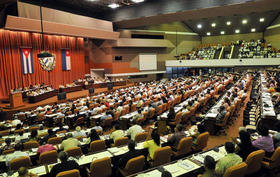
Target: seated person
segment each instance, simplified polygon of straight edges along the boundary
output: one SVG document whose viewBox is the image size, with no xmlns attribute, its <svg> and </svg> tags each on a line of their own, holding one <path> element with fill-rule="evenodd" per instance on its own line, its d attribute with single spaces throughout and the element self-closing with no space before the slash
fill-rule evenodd
<svg viewBox="0 0 280 177">
<path fill-rule="evenodd" d="M 253 141 L 252 144 L 252 145 L 258 149 L 261 149 L 265 151 L 267 157 L 270 157 L 273 153 L 275 151 L 272 137 L 269 135 L 269 131 L 268 128 L 264 127 L 265 126 L 260 126 L 258 130 L 259 135 L 260 135 L 257 140 Z"/>
<path fill-rule="evenodd" d="M 54 148 L 54 145 L 50 144 L 44 144 L 40 146 L 39 146 L 37 150 L 37 154 L 41 154 L 41 153 L 50 151 L 55 150 L 57 150 L 55 146 Z"/>
<path fill-rule="evenodd" d="M 77 130 L 73 132 L 73 136 L 74 138 L 84 136 L 82 137 L 86 137 L 86 134 L 83 130 L 82 131 L 80 126 L 77 126 L 76 129 Z"/>
<path fill-rule="evenodd" d="M 189 132 L 193 139 L 193 143 L 196 144 L 197 138 L 199 135 L 205 132 L 206 132 L 206 130 L 204 124 L 198 124 L 197 127 L 197 129 L 194 133 L 193 135 L 190 131 L 190 130 L 189 128 Z"/>
<path fill-rule="evenodd" d="M 113 131 L 110 135 L 110 139 L 112 139 L 114 143 L 115 143 L 115 142 L 117 139 L 125 136 L 124 131 L 120 129 L 120 125 L 119 124 L 115 124 L 114 129 L 115 127 L 115 131 Z"/>
<path fill-rule="evenodd" d="M 109 111 L 107 111 L 105 115 L 103 115 L 100 119 L 101 122 L 105 122 L 103 121 L 108 118 L 112 118 L 111 112 Z"/>
<path fill-rule="evenodd" d="M 133 115 L 132 122 L 137 122 L 138 119 L 142 119 L 144 116 L 142 113 L 142 109 L 138 109 L 137 112 L 137 113 L 134 117 Z"/>
<path fill-rule="evenodd" d="M 127 132 L 127 136 L 128 134 L 132 140 L 134 140 L 136 135 L 140 133 L 144 132 L 144 131 L 140 125 L 138 125 L 134 122 L 133 121 L 133 126 L 130 127 Z"/>
<path fill-rule="evenodd" d="M 28 139 L 28 135 L 26 133 L 25 135 L 23 131 L 22 131 L 20 132 L 19 132 L 17 136 L 15 138 L 15 143 L 20 143 L 22 140 L 27 139 Z"/>
<path fill-rule="evenodd" d="M 37 141 L 41 138 L 38 137 L 38 131 L 36 130 L 32 130 L 30 136 L 29 141 Z"/>
<path fill-rule="evenodd" d="M 238 155 L 234 153 L 235 149 L 234 144 L 230 142 L 226 142 L 225 145 L 225 149 L 227 153 L 226 155 L 217 162 L 215 170 L 216 174 L 220 176 L 223 176 L 227 169 L 242 162 L 242 158 Z"/>
<path fill-rule="evenodd" d="M 5 142 L 2 146 L 1 151 L 2 149 L 2 152 L 6 150 L 13 149 L 14 148 L 14 144 L 10 143 L 12 142 L 10 138 L 6 138 L 5 141 Z"/>
<path fill-rule="evenodd" d="M 220 106 L 220 109 L 219 107 L 218 112 L 219 112 L 216 118 L 216 122 L 219 123 L 223 122 L 225 116 L 227 112 L 224 106 Z"/>
<path fill-rule="evenodd" d="M 122 155 L 121 156 L 118 162 L 118 167 L 123 169 L 123 167 L 124 169 L 126 165 L 129 160 L 133 158 L 137 157 L 141 155 L 141 151 L 137 150 L 135 150 L 135 142 L 131 140 L 130 140 L 128 144 L 128 147 L 129 151 Z"/>
<path fill-rule="evenodd" d="M 100 138 L 95 129 L 91 129 L 91 131 L 89 135 L 89 137 L 86 141 L 86 144 L 88 144 L 96 140 L 100 140 Z"/>
<path fill-rule="evenodd" d="M 52 129 L 48 129 L 48 135 L 44 136 L 41 140 L 41 141 L 40 145 L 41 144 L 47 143 L 49 138 L 51 138 L 56 137 L 55 132 L 54 133 Z"/>
<path fill-rule="evenodd" d="M 60 149 L 65 151 L 70 148 L 75 147 L 76 147 L 80 146 L 80 142 L 75 138 L 73 138 L 71 133 L 68 133 L 66 136 L 67 139 L 63 140 L 60 146 Z"/>
<path fill-rule="evenodd" d="M 154 129 L 151 134 L 151 135 L 146 138 L 148 139 L 144 142 L 143 146 L 144 148 L 148 148 L 149 156 L 148 154 L 147 160 L 153 160 L 154 156 L 154 152 L 161 146 L 160 141 L 160 136 L 157 132 L 157 129 Z"/>
<path fill-rule="evenodd" d="M 208 155 L 207 155 L 204 160 L 204 168 L 205 170 L 203 174 L 197 176 L 200 177 L 216 177 L 215 173 L 215 169 L 216 163 L 213 157 L 212 157 Z"/>
<path fill-rule="evenodd" d="M 27 153 L 22 151 L 23 149 L 23 148 L 22 144 L 16 144 L 14 148 L 16 150 L 12 153 L 7 155 L 6 158 L 6 166 L 9 166 L 10 161 L 17 158 L 27 156 L 29 156 Z"/>
<path fill-rule="evenodd" d="M 61 163 L 59 163 L 53 166 L 53 167 L 50 172 L 49 176 L 52 177 L 56 177 L 56 176 L 58 173 L 70 170 L 77 169 L 79 170 L 79 166 L 77 162 L 74 160 L 68 160 L 68 154 L 66 152 L 62 151 L 61 151 L 58 156 L 59 160 L 60 158 Z"/>
<path fill-rule="evenodd" d="M 238 143 L 237 144 L 236 152 L 243 160 L 244 161 L 245 161 L 248 155 L 252 152 L 256 150 L 256 149 L 252 144 L 250 135 L 247 131 L 241 130 L 239 133 L 240 141 L 242 142 Z"/>
<path fill-rule="evenodd" d="M 29 170 L 25 167 L 20 167 L 18 171 L 18 177 L 38 177 L 38 175 L 36 174 L 34 174 L 30 172 L 27 171 Z"/>
<path fill-rule="evenodd" d="M 177 124 L 175 129 L 175 133 L 167 138 L 167 144 L 176 148 L 177 147 L 179 143 L 182 138 L 186 137 L 186 135 L 184 131 L 184 128 L 182 124 Z"/>
</svg>

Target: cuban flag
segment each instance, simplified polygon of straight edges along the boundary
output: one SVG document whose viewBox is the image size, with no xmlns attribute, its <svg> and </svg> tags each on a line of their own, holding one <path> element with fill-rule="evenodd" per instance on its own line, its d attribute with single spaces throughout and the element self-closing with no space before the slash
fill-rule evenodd
<svg viewBox="0 0 280 177">
<path fill-rule="evenodd" d="M 32 49 L 30 48 L 21 48 L 20 51 L 21 58 L 22 64 L 22 68 L 23 74 L 32 74 L 34 70 L 33 67 L 33 62 Z"/>
<path fill-rule="evenodd" d="M 68 49 L 63 49 L 62 52 L 62 69 L 66 71 L 67 70 L 71 70 L 71 65 L 70 54 L 70 50 Z"/>
</svg>

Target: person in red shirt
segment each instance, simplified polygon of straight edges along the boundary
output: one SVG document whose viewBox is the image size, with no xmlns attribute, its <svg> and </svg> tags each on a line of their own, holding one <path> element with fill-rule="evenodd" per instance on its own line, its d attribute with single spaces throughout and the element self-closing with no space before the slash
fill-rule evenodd
<svg viewBox="0 0 280 177">
<path fill-rule="evenodd" d="M 39 147 L 37 151 L 37 155 L 38 154 L 45 152 L 51 151 L 54 150 L 58 150 L 51 144 L 46 144 L 39 146 Z"/>
</svg>

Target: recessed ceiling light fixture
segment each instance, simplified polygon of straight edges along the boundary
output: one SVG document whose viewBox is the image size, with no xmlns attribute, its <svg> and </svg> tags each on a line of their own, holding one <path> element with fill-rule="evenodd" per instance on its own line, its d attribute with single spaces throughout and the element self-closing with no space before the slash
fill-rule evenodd
<svg viewBox="0 0 280 177">
<path fill-rule="evenodd" d="M 113 9 L 120 7 L 120 5 L 116 3 L 112 3 L 107 6 Z"/>
<path fill-rule="evenodd" d="M 140 3 L 146 1 L 144 0 L 132 0 L 132 2 L 136 3 Z"/>
<path fill-rule="evenodd" d="M 265 19 L 264 18 L 260 18 L 259 20 L 260 22 L 264 22 Z"/>
<path fill-rule="evenodd" d="M 243 19 L 245 20 L 242 20 L 242 24 L 247 24 L 247 19 Z"/>
<path fill-rule="evenodd" d="M 241 30 L 237 29 L 236 28 L 235 33 L 240 33 L 240 31 Z"/>
<path fill-rule="evenodd" d="M 198 23 L 197 28 L 201 29 L 199 28 L 202 28 L 202 26 L 203 25 L 199 24 Z"/>
<path fill-rule="evenodd" d="M 225 34 L 225 31 L 221 31 L 220 34 Z"/>
<path fill-rule="evenodd" d="M 228 21 L 226 23 L 228 26 L 232 24 L 230 23 L 232 22 Z"/>
<path fill-rule="evenodd" d="M 211 26 L 214 27 L 216 26 L 216 23 L 212 23 Z"/>
<path fill-rule="evenodd" d="M 256 30 L 257 29 L 253 28 L 252 27 L 251 32 L 255 32 Z"/>
<path fill-rule="evenodd" d="M 209 36 L 212 34 L 209 32 L 205 33 Z"/>
</svg>

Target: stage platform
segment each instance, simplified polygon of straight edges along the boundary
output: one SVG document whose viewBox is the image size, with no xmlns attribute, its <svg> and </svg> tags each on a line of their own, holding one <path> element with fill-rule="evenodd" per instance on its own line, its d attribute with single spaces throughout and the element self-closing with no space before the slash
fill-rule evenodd
<svg viewBox="0 0 280 177">
<path fill-rule="evenodd" d="M 28 103 L 28 101 L 25 101 L 23 107 L 20 107 L 11 109 L 9 104 L 0 104 L 0 107 L 7 113 L 6 115 L 6 119 L 11 119 L 13 114 L 20 110 L 26 111 L 27 110 L 33 109 L 39 106 L 43 106 L 49 104 L 54 104 L 55 102 L 59 103 L 61 102 L 65 102 L 65 100 L 58 100 L 56 95 L 52 97 L 35 103 Z M 69 93 L 66 94 L 66 100 L 73 99 L 75 99 L 87 96 L 89 95 L 89 91 L 87 90 L 80 90 L 82 91 L 78 91 Z M 106 88 L 96 88 L 95 90 L 95 94 L 98 94 L 102 92 L 106 92 L 109 90 Z M 119 86 L 113 87 L 113 90 L 121 88 L 129 87 L 134 85 L 134 83 L 130 83 L 124 86 Z"/>
</svg>

